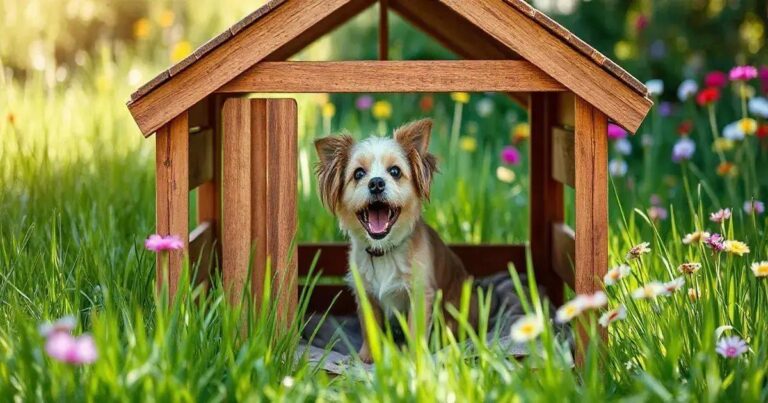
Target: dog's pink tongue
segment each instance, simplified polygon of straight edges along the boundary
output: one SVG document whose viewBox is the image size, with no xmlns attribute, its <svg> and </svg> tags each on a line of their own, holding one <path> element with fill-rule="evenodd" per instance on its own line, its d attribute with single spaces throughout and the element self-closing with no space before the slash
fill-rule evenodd
<svg viewBox="0 0 768 403">
<path fill-rule="evenodd" d="M 375 233 L 382 233 L 387 230 L 388 218 L 388 212 L 384 209 L 378 209 L 374 210 L 369 210 L 369 228 L 370 232 Z"/>
</svg>

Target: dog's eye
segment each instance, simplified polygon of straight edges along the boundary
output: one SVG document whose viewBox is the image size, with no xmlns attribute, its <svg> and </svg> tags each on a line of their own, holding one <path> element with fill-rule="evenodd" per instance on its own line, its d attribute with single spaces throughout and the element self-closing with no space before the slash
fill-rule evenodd
<svg viewBox="0 0 768 403">
<path fill-rule="evenodd" d="M 359 181 L 360 180 L 364 177 L 366 173 L 364 169 L 361 168 L 357 168 L 354 172 L 354 179 Z"/>
<path fill-rule="evenodd" d="M 399 167 L 397 166 L 391 166 L 388 171 L 393 178 L 398 179 L 401 175 L 401 171 Z"/>
</svg>

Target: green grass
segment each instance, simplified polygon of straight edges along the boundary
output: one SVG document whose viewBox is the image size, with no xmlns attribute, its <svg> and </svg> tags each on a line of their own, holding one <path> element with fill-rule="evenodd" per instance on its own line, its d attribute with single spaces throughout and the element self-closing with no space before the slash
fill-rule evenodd
<svg viewBox="0 0 768 403">
<path fill-rule="evenodd" d="M 51 84 L 44 73 L 29 73 L 23 80 L 0 74 L 0 296 L 0 401 L 220 401 L 224 400 L 423 401 L 559 401 L 563 400 L 702 401 L 768 401 L 766 373 L 768 354 L 768 279 L 756 279 L 748 265 L 768 258 L 765 215 L 749 216 L 740 210 L 742 201 L 765 194 L 766 176 L 750 175 L 727 179 L 715 175 L 716 157 L 709 151 L 706 113 L 689 104 L 683 114 L 671 118 L 651 117 L 640 133 L 651 133 L 655 141 L 652 152 L 641 152 L 639 138 L 633 139 L 636 151 L 629 159 L 630 174 L 611 183 L 610 265 L 621 264 L 628 249 L 642 241 L 650 241 L 652 252 L 630 263 L 633 275 L 607 290 L 611 307 L 625 303 L 629 317 L 610 326 L 607 345 L 593 338 L 586 366 L 574 370 L 559 352 L 550 324 L 541 336 L 542 353 L 521 361 L 508 359 L 498 347 L 481 345 L 474 351 L 465 350 L 454 338 L 483 339 L 466 327 L 461 335 L 437 334 L 427 343 L 424 326 L 400 348 L 385 334 L 377 334 L 379 363 L 374 373 L 353 372 L 330 378 L 296 354 L 301 320 L 293 321 L 291 330 L 279 333 L 273 307 L 255 311 L 248 302 L 228 305 L 217 278 L 208 292 L 183 286 L 177 300 L 168 305 L 154 295 L 154 256 L 143 248 L 143 239 L 154 230 L 154 142 L 141 139 L 123 104 L 132 87 L 125 79 L 132 69 L 151 70 L 131 51 L 103 48 L 61 84 Z M 423 215 L 445 239 L 457 242 L 519 242 L 527 239 L 527 162 L 513 168 L 517 179 L 509 184 L 496 179 L 499 149 L 510 142 L 509 131 L 526 116 L 503 96 L 489 95 L 497 110 L 490 116 L 481 116 L 474 106 L 485 94 L 473 94 L 458 125 L 453 122 L 457 108 L 448 95 L 435 96 L 433 150 L 441 158 L 441 173 L 435 180 L 432 198 Z M 299 241 L 342 239 L 334 219 L 320 207 L 310 170 L 315 156 L 310 142 L 317 136 L 346 129 L 359 136 L 379 132 L 381 123 L 354 108 L 354 96 L 332 96 L 336 111 L 332 117 L 321 116 L 324 97 L 300 95 Z M 72 313 L 80 320 L 75 333 L 93 333 L 100 355 L 93 365 L 75 367 L 52 360 L 44 351 L 37 325 Z M 631 299 L 631 290 L 652 280 L 668 281 L 677 276 L 677 265 L 689 261 L 702 263 L 702 270 L 687 279 L 685 287 L 671 296 L 650 301 Z M 752 251 L 743 257 L 712 253 L 707 247 L 682 245 L 681 238 L 698 227 L 746 242 Z M 698 149 L 695 160 L 681 166 L 667 160 L 676 126 L 687 114 L 696 121 Z M 734 328 L 725 332 L 743 337 L 751 349 L 739 359 L 724 359 L 715 353 L 715 329 L 725 324 Z M 392 117 L 383 124 L 386 129 L 426 114 L 419 109 L 420 96 L 404 94 L 385 97 L 395 105 Z M 767 154 L 756 138 L 749 138 L 741 146 L 755 149 L 754 161 L 737 149 L 727 156 L 749 172 L 765 166 Z M 646 216 L 650 194 L 658 194 L 671 214 L 667 220 L 651 221 Z M 708 214 L 720 207 L 734 207 L 734 217 L 721 228 L 708 220 Z M 726 97 L 716 112 L 724 123 L 738 115 L 738 102 Z M 478 150 L 469 153 L 457 147 L 456 135 L 477 138 Z M 586 315 L 579 318 L 595 335 L 597 317 Z M 686 294 L 689 287 L 699 288 L 702 297 L 694 301 Z M 534 292 L 529 309 L 545 311 Z M 568 220 L 573 221 L 573 206 L 567 204 Z"/>
</svg>

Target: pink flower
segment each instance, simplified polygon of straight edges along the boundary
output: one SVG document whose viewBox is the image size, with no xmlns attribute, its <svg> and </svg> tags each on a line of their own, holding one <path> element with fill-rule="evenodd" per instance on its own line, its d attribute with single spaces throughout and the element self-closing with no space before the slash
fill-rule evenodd
<svg viewBox="0 0 768 403">
<path fill-rule="evenodd" d="M 758 73 L 757 69 L 752 66 L 736 66 L 730 70 L 729 76 L 730 80 L 735 81 L 745 81 L 753 79 L 757 77 Z"/>
<path fill-rule="evenodd" d="M 607 134 L 609 139 L 615 140 L 625 138 L 627 135 L 627 131 L 615 124 L 611 123 L 608 124 Z"/>
<path fill-rule="evenodd" d="M 57 332 L 50 335 L 47 339 L 45 346 L 46 353 L 51 357 L 61 362 L 76 365 L 93 363 L 98 357 L 98 353 L 92 337 L 86 334 L 79 337 L 75 337 L 66 332 Z"/>
<path fill-rule="evenodd" d="M 725 221 L 726 220 L 731 218 L 731 210 L 727 208 L 726 208 L 710 214 L 710 220 L 713 222 L 717 223 L 721 223 Z"/>
<path fill-rule="evenodd" d="M 728 78 L 726 74 L 722 72 L 718 71 L 712 71 L 705 76 L 705 85 L 708 87 L 714 87 L 721 88 L 725 86 Z"/>
<path fill-rule="evenodd" d="M 726 358 L 734 358 L 738 357 L 744 353 L 748 351 L 748 347 L 745 341 L 737 336 L 733 336 L 729 337 L 726 337 L 719 340 L 716 346 L 716 352 L 722 356 Z"/>
<path fill-rule="evenodd" d="M 362 111 L 367 110 L 369 110 L 372 106 L 374 102 L 373 98 L 369 95 L 362 95 L 356 99 L 355 105 L 357 109 Z"/>
<path fill-rule="evenodd" d="M 721 252 L 725 248 L 723 244 L 724 240 L 720 234 L 714 233 L 709 236 L 704 242 L 708 246 L 715 252 Z"/>
<path fill-rule="evenodd" d="M 635 27 L 637 31 L 641 31 L 645 29 L 648 26 L 649 22 L 647 15 L 641 14 L 635 19 Z"/>
<path fill-rule="evenodd" d="M 651 206 L 648 210 L 648 217 L 653 221 L 665 221 L 668 217 L 668 211 L 664 207 L 658 206 Z"/>
<path fill-rule="evenodd" d="M 521 156 L 519 151 L 515 147 L 511 146 L 505 146 L 501 152 L 501 158 L 506 164 L 513 165 L 518 165 L 520 162 Z"/>
<path fill-rule="evenodd" d="M 754 214 L 759 215 L 764 213 L 765 209 L 764 203 L 762 201 L 755 200 L 751 201 L 745 201 L 743 205 L 743 209 L 746 214 L 750 215 Z"/>
<path fill-rule="evenodd" d="M 145 242 L 145 247 L 149 250 L 155 252 L 167 251 L 172 250 L 178 250 L 183 248 L 184 244 L 178 236 L 174 235 L 162 236 L 158 234 L 152 234 Z"/>
</svg>

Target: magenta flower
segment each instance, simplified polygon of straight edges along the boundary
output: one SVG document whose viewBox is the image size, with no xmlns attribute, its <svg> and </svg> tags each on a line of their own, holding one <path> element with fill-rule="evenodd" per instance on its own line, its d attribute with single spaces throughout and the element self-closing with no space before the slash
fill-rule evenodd
<svg viewBox="0 0 768 403">
<path fill-rule="evenodd" d="M 59 319 L 53 323 L 49 322 L 42 324 L 38 327 L 40 335 L 44 337 L 48 337 L 56 333 L 69 333 L 76 327 L 77 323 L 77 319 L 72 315 L 68 315 Z"/>
<path fill-rule="evenodd" d="M 184 243 L 182 241 L 178 236 L 174 235 L 162 236 L 158 234 L 152 234 L 145 242 L 145 248 L 151 251 L 157 252 L 182 249 L 184 247 Z"/>
<path fill-rule="evenodd" d="M 648 210 L 648 217 L 653 221 L 665 221 L 668 217 L 668 211 L 664 207 L 658 206 L 651 206 Z"/>
<path fill-rule="evenodd" d="M 725 86 L 729 77 L 725 73 L 718 71 L 712 71 L 706 75 L 705 79 L 705 83 L 707 87 L 712 87 L 721 88 Z"/>
<path fill-rule="evenodd" d="M 86 334 L 76 337 L 66 332 L 57 332 L 50 335 L 47 339 L 45 346 L 46 353 L 51 357 L 61 362 L 76 365 L 93 363 L 98 357 L 98 353 L 92 337 Z"/>
<path fill-rule="evenodd" d="M 728 358 L 736 358 L 748 351 L 748 347 L 745 341 L 737 336 L 733 336 L 729 337 L 726 337 L 719 340 L 716 346 L 716 352 L 723 357 Z"/>
<path fill-rule="evenodd" d="M 519 150 L 513 146 L 505 146 L 501 152 L 501 158 L 504 163 L 511 165 L 519 165 L 521 157 Z"/>
<path fill-rule="evenodd" d="M 747 81 L 756 78 L 758 74 L 758 72 L 756 68 L 752 66 L 737 66 L 731 69 L 729 75 L 730 80 L 735 81 Z"/>
<path fill-rule="evenodd" d="M 709 236 L 704 242 L 708 246 L 715 252 L 720 252 L 724 250 L 724 244 L 723 246 L 724 238 L 720 234 L 714 233 Z"/>
<path fill-rule="evenodd" d="M 747 214 L 751 215 L 752 214 L 759 215 L 764 213 L 765 209 L 764 203 L 761 201 L 756 200 L 752 201 L 745 201 L 743 205 L 743 211 Z"/>
<path fill-rule="evenodd" d="M 615 140 L 625 138 L 627 135 L 627 131 L 615 124 L 611 123 L 608 124 L 607 134 L 609 139 Z"/>
<path fill-rule="evenodd" d="M 362 111 L 369 110 L 372 106 L 374 102 L 374 99 L 369 95 L 362 95 L 356 99 L 355 105 L 357 109 Z"/>
</svg>

